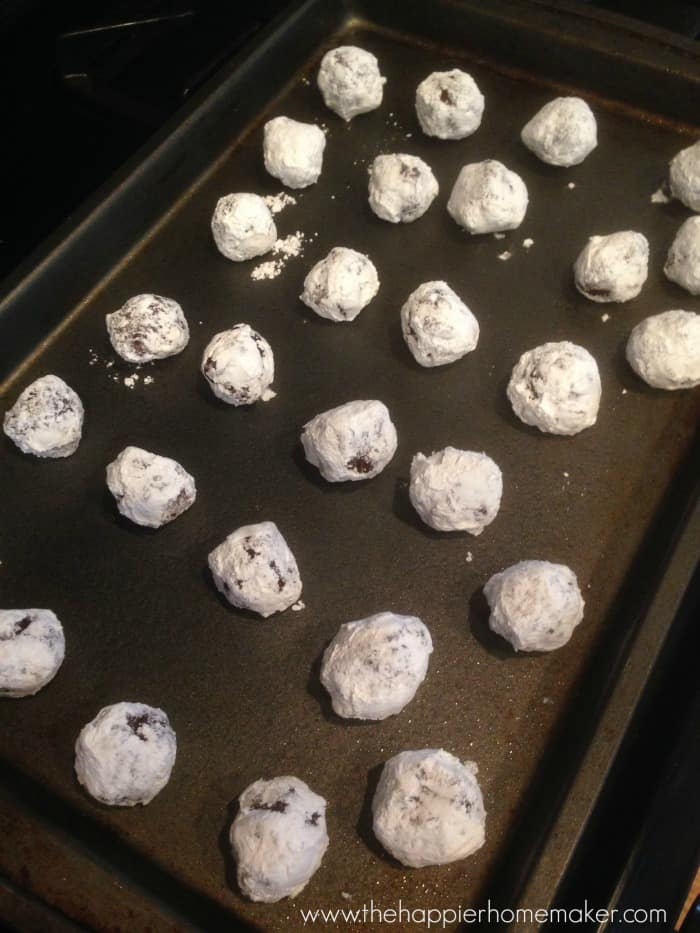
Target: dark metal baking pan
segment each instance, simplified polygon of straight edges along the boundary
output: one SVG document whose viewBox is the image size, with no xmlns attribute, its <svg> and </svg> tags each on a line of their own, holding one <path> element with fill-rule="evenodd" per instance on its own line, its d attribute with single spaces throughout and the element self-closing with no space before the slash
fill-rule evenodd
<svg viewBox="0 0 700 933">
<path fill-rule="evenodd" d="M 299 908 L 405 904 L 420 908 L 475 905 L 491 894 L 506 905 L 547 906 L 575 845 L 694 567 L 698 535 L 698 392 L 659 393 L 645 387 L 624 363 L 624 339 L 634 323 L 658 309 L 698 305 L 661 275 L 662 256 L 686 212 L 677 204 L 651 204 L 670 157 L 693 137 L 700 63 L 691 46 L 567 7 L 519 3 L 343 4 L 315 1 L 295 7 L 193 103 L 184 116 L 12 285 L 0 309 L 4 408 L 27 382 L 46 371 L 64 376 L 86 402 L 86 430 L 79 452 L 65 461 L 38 463 L 3 441 L 0 544 L 2 604 L 51 606 L 65 623 L 69 651 L 59 677 L 35 698 L 0 705 L 0 740 L 6 832 L 0 840 L 2 872 L 79 923 L 98 928 L 223 929 L 234 917 L 265 930 L 301 927 Z M 381 763 L 401 749 L 438 745 L 478 762 L 488 810 L 487 844 L 475 857 L 449 866 L 410 872 L 388 859 L 371 837 L 368 805 Z M 322 867 L 299 899 L 274 906 L 251 905 L 237 894 L 225 842 L 237 795 L 253 778 L 293 772 L 328 798 L 331 845 Z M 207 226 L 217 196 L 234 190 L 280 191 L 261 163 L 261 124 L 280 112 L 328 126 L 323 179 L 277 217 L 280 234 L 304 232 L 306 249 L 274 279 L 252 280 L 251 266 L 229 263 L 216 253 Z M 418 613 L 429 625 L 436 643 L 428 680 L 399 717 L 375 725 L 338 722 L 318 684 L 318 657 L 340 623 L 383 608 Z M 72 776 L 73 741 L 101 705 L 130 697 L 165 707 L 178 733 L 179 755 L 170 785 L 146 808 L 126 811 L 99 807 L 84 795 Z M 547 657 L 515 657 L 488 630 L 481 586 L 493 572 L 525 556 L 559 560 L 575 568 L 586 597 L 586 617 L 568 646 Z M 504 385 L 520 352 L 545 340 L 566 338 L 587 346 L 600 362 L 604 395 L 598 425 L 574 438 L 547 437 L 518 423 L 505 400 Z M 262 622 L 236 613 L 219 599 L 206 573 L 206 555 L 233 527 L 268 517 L 278 523 L 301 564 L 306 609 Z M 504 469 L 505 491 L 500 515 L 480 538 L 432 534 L 417 522 L 406 500 L 410 457 L 448 444 L 487 451 Z M 382 398 L 394 415 L 400 441 L 396 458 L 376 481 L 337 487 L 322 483 L 298 454 L 298 429 L 317 411 L 356 397 Z M 104 486 L 104 466 L 129 442 L 178 458 L 198 479 L 199 500 L 187 514 L 154 535 L 119 520 Z M 397 309 L 414 286 L 430 278 L 447 279 L 481 319 L 478 351 L 455 365 L 430 372 L 414 365 L 400 338 Z M 132 390 L 122 381 L 133 369 L 112 360 L 103 317 L 134 293 L 153 290 L 179 299 L 191 323 L 192 339 L 183 355 L 143 369 Z M 213 333 L 241 319 L 260 330 L 276 349 L 278 398 L 244 411 L 216 403 L 197 373 L 202 349 Z M 525 177 L 532 198 L 525 223 L 503 239 L 464 236 L 444 211 L 449 188 L 463 162 L 496 156 Z M 621 308 L 592 307 L 571 288 L 570 265 L 589 234 L 639 228 L 652 242 L 651 275 L 640 298 Z M 297 298 L 306 268 L 338 243 L 361 249 L 375 260 L 383 284 L 375 302 L 350 326 L 332 326 L 307 313 Z M 562 89 L 579 91 L 599 115 L 600 146 L 583 165 L 566 172 L 543 166 L 521 146 L 517 133 L 528 115 Z M 412 110 L 413 88 L 426 73 L 457 64 L 470 70 L 484 91 L 488 107 L 481 130 L 463 143 L 445 144 L 421 136 Z M 388 80 L 383 108 L 347 126 L 323 108 L 313 82 L 322 51 L 342 41 L 363 45 L 378 54 Z M 366 203 L 366 165 L 376 153 L 389 150 L 418 153 L 432 165 L 442 189 L 435 204 L 419 222 L 395 228 L 374 218 Z"/>
</svg>

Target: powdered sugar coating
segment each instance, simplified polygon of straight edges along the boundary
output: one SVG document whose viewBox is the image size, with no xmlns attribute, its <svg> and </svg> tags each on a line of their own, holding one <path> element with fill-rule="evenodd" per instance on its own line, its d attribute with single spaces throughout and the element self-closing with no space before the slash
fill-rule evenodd
<svg viewBox="0 0 700 933">
<path fill-rule="evenodd" d="M 439 191 L 438 183 L 430 167 L 420 157 L 404 154 L 381 154 L 374 159 L 369 169 L 369 203 L 374 213 L 382 219 L 394 223 L 410 223 L 421 217 L 429 208 Z"/>
<path fill-rule="evenodd" d="M 294 897 L 301 892 L 320 865 L 329 843 L 325 815 L 327 801 L 315 793 L 301 780 L 292 776 L 283 776 L 268 780 L 257 780 L 239 796 L 239 811 L 231 826 L 230 841 L 237 868 L 237 880 L 242 893 L 251 900 L 272 903 L 286 897 Z"/>
<path fill-rule="evenodd" d="M 515 413 L 522 421 L 544 432 L 572 436 L 596 422 L 601 396 L 601 384 L 597 362 L 586 349 L 567 341 L 547 343 L 524 353 L 513 369 L 507 392 Z"/>
<path fill-rule="evenodd" d="M 264 398 L 274 379 L 274 355 L 268 342 L 247 324 L 240 323 L 214 336 L 205 349 L 202 359 L 201 370 L 214 394 L 223 401 L 234 406 L 248 405 Z"/>
<path fill-rule="evenodd" d="M 176 736 L 164 711 L 138 702 L 121 702 L 103 708 L 81 731 L 75 744 L 75 769 L 78 780 L 95 799 L 104 804 L 115 806 L 147 805 L 166 785 L 170 777 L 177 753 Z"/>
<path fill-rule="evenodd" d="M 344 624 L 324 652 L 321 671 L 321 682 L 331 696 L 333 708 L 337 715 L 346 718 L 380 720 L 399 713 L 412 699 L 427 673 L 429 658 L 433 648 L 429 630 L 419 618 L 387 612 L 381 612 L 369 617 Z"/>
<path fill-rule="evenodd" d="M 516 651 L 552 651 L 566 644 L 583 617 L 584 605 L 575 574 L 567 566 L 539 560 L 522 561 L 491 577 L 483 589 L 491 610 L 489 624 L 492 630 L 508 640 Z"/>
<path fill-rule="evenodd" d="M 317 415 L 303 427 L 301 438 L 307 460 L 319 469 L 322 476 L 330 482 L 355 481 L 371 479 L 382 471 L 393 457 L 397 446 L 397 435 L 388 410 L 382 402 L 375 400 L 359 400 L 347 403 Z"/>
<path fill-rule="evenodd" d="M 440 531 L 466 531 L 477 537 L 494 520 L 499 511 L 503 487 L 502 473 L 496 463 L 484 453 L 460 450 L 449 446 L 427 457 L 420 453 L 413 457 L 410 473 L 409 496 L 412 504 L 423 521 L 431 527 Z"/>
<path fill-rule="evenodd" d="M 81 439 L 84 416 L 83 406 L 78 394 L 56 375 L 48 375 L 39 378 L 25 388 L 12 407 L 4 415 L 4 432 L 23 453 L 29 453 L 41 458 L 61 458 L 70 456 L 76 451 Z"/>
<path fill-rule="evenodd" d="M 378 61 L 374 55 L 363 49 L 353 46 L 341 46 L 327 52 L 322 59 L 317 81 L 326 106 L 348 122 L 356 116 L 373 110 L 381 106 L 383 95 L 383 86 L 386 80 L 380 73 Z"/>
<path fill-rule="evenodd" d="M 116 312 L 106 315 L 106 325 L 111 343 L 115 351 L 126 361 L 137 364 L 165 358 L 178 354 L 185 348 L 189 340 L 189 328 L 181 307 L 175 300 L 152 294 L 141 294 L 131 298 Z"/>
<path fill-rule="evenodd" d="M 693 295 L 700 295 L 700 217 L 696 216 L 687 219 L 680 227 L 669 250 L 664 268 L 665 275 L 672 281 L 679 285 Z"/>
<path fill-rule="evenodd" d="M 520 177 L 497 160 L 487 160 L 462 166 L 449 198 L 447 208 L 454 220 L 472 234 L 499 232 L 517 228 L 521 224 L 527 210 L 528 194 L 525 184 Z"/>
<path fill-rule="evenodd" d="M 632 330 L 626 346 L 627 360 L 638 375 L 652 387 L 669 390 L 686 389 L 700 385 L 700 314 L 683 310 L 670 310 L 647 318 Z"/>
<path fill-rule="evenodd" d="M 321 175 L 326 138 L 321 128 L 313 124 L 304 123 L 280 116 L 265 123 L 263 152 L 266 170 L 285 185 L 294 189 L 304 188 L 315 183 Z"/>
<path fill-rule="evenodd" d="M 275 613 L 284 611 L 301 597 L 302 585 L 296 561 L 283 536 L 273 522 L 265 521 L 260 523 L 243 526 L 234 531 L 216 548 L 209 554 L 208 562 L 216 587 L 234 607 L 255 612 L 266 618 Z"/>
<path fill-rule="evenodd" d="M 432 281 L 424 283 L 411 293 L 401 310 L 402 333 L 407 346 L 418 363 L 425 367 L 441 366 L 456 361 L 476 348 L 479 336 L 479 327 L 477 319 L 455 292 L 444 281 Z"/>
<path fill-rule="evenodd" d="M 120 513 L 138 525 L 157 528 L 175 519 L 192 505 L 196 497 L 195 479 L 177 462 L 170 458 L 151 453 L 138 447 L 128 445 L 106 469 L 107 486 L 115 498 Z"/>
<path fill-rule="evenodd" d="M 263 255 L 271 250 L 277 239 L 277 229 L 270 209 L 264 198 L 254 193 L 233 193 L 220 198 L 217 203 L 211 222 L 212 234 L 218 250 L 227 258 L 236 262 L 248 260 Z"/>
<path fill-rule="evenodd" d="M 567 167 L 580 164 L 597 146 L 597 126 L 595 117 L 587 103 L 579 97 L 560 97 L 550 101 L 541 108 L 522 129 L 521 138 L 524 144 L 539 158 L 546 163 L 554 166 Z"/>
<path fill-rule="evenodd" d="M 303 292 L 300 297 L 303 302 L 320 316 L 329 320 L 340 322 L 354 320 L 376 295 L 379 287 L 379 280 L 375 266 L 366 255 L 345 247 L 334 247 L 327 256 L 313 267 L 305 278 Z"/>
<path fill-rule="evenodd" d="M 426 135 L 446 140 L 454 140 L 466 138 L 475 132 L 480 125 L 484 109 L 484 97 L 471 75 L 456 68 L 446 72 L 433 72 L 417 86 L 415 104 L 417 117 L 423 131 Z"/>
<path fill-rule="evenodd" d="M 670 188 L 673 195 L 690 209 L 696 212 L 700 212 L 700 140 L 692 145 L 680 151 L 671 161 L 669 171 Z"/>
<path fill-rule="evenodd" d="M 400 752 L 385 764 L 372 803 L 374 833 L 384 848 L 403 864 L 410 867 L 446 864 L 470 856 L 484 844 L 486 815 L 481 791 L 476 776 L 479 770 L 473 761 L 462 761 L 440 748 Z"/>
<path fill-rule="evenodd" d="M 0 610 L 0 697 L 21 697 L 35 694 L 54 678 L 65 656 L 65 640 L 61 623 L 52 611 L 43 609 L 18 609 L 14 610 Z"/>
<path fill-rule="evenodd" d="M 574 274 L 576 289 L 589 299 L 600 303 L 629 301 L 639 295 L 648 273 L 649 244 L 644 234 L 632 231 L 624 231 L 602 236 L 592 236 L 574 263 Z"/>
</svg>

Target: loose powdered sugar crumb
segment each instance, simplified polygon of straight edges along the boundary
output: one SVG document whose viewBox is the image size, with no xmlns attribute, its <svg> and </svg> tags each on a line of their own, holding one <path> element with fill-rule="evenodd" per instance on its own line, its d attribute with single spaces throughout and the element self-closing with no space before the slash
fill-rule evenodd
<svg viewBox="0 0 700 933">
<path fill-rule="evenodd" d="M 523 241 L 523 247 L 527 250 L 529 250 L 534 244 L 534 240 L 531 238 L 525 238 Z"/>
<path fill-rule="evenodd" d="M 467 563 L 471 563 L 473 559 L 473 555 L 471 551 L 468 551 L 465 559 Z"/>
<path fill-rule="evenodd" d="M 512 253 L 507 250 L 502 253 L 498 255 L 498 259 L 502 261 L 506 261 L 510 259 L 512 257 Z"/>
<path fill-rule="evenodd" d="M 651 195 L 650 198 L 651 203 L 658 204 L 662 204 L 669 203 L 671 199 L 666 193 L 662 187 L 661 187 Z"/>
<path fill-rule="evenodd" d="M 143 379 L 143 384 L 145 385 L 149 385 L 153 383 L 155 379 L 151 376 L 145 376 Z"/>
<path fill-rule="evenodd" d="M 285 192 L 280 192 L 275 195 L 269 195 L 264 198 L 265 202 L 273 215 L 283 211 L 287 206 L 296 205 L 297 201 L 295 197 Z"/>
<path fill-rule="evenodd" d="M 495 232 L 493 235 L 495 239 L 500 240 L 505 238 L 506 234 L 502 232 Z"/>
<path fill-rule="evenodd" d="M 123 378 L 124 385 L 131 389 L 135 388 L 136 382 L 140 379 L 139 375 L 135 373 L 129 376 Z"/>
<path fill-rule="evenodd" d="M 567 188 L 571 190 L 575 189 L 576 188 L 576 184 L 574 182 L 570 182 L 567 184 Z"/>
<path fill-rule="evenodd" d="M 305 603 L 301 600 L 296 601 L 291 607 L 292 611 L 300 611 L 304 609 L 305 607 Z"/>
<path fill-rule="evenodd" d="M 260 264 L 252 269 L 250 278 L 257 280 L 274 278 L 280 274 L 289 259 L 302 255 L 306 237 L 304 233 L 299 230 L 276 241 L 272 248 L 272 253 L 276 258 Z"/>
<path fill-rule="evenodd" d="M 610 319 L 610 315 L 607 313 L 605 313 L 601 315 L 601 321 L 605 323 L 606 322 Z"/>
</svg>

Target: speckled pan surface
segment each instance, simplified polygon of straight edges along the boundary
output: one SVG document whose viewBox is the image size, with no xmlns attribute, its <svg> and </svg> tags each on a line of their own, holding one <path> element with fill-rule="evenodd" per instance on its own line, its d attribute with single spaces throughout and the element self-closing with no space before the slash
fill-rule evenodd
<svg viewBox="0 0 700 933">
<path fill-rule="evenodd" d="M 274 195 L 282 189 L 263 169 L 261 123 L 240 136 L 233 116 L 228 156 L 179 201 L 157 230 L 101 284 L 70 323 L 2 392 L 3 411 L 30 380 L 51 371 L 79 392 L 86 410 L 82 445 L 68 460 L 46 463 L 22 455 L 5 438 L 0 446 L 0 591 L 3 606 L 42 605 L 55 610 L 65 626 L 66 659 L 55 681 L 34 698 L 0 703 L 0 756 L 14 771 L 35 779 L 64 809 L 99 825 L 106 860 L 115 837 L 179 885 L 266 931 L 299 928 L 299 908 L 408 904 L 423 908 L 475 904 L 489 883 L 558 723 L 564 721 L 595 650 L 626 621 L 613 605 L 682 461 L 692 448 L 700 395 L 651 391 L 626 365 L 623 346 L 631 328 L 649 314 L 672 307 L 700 308 L 662 275 L 664 255 L 687 210 L 649 202 L 673 154 L 688 143 L 688 136 L 586 94 L 598 118 L 600 145 L 581 166 L 566 171 L 541 164 L 520 142 L 519 129 L 557 90 L 480 61 L 356 26 L 337 40 L 373 51 L 387 77 L 383 107 L 346 124 L 322 105 L 314 72 L 327 41 L 263 116 L 283 114 L 328 127 L 322 178 L 275 217 L 280 237 L 301 231 L 304 250 L 270 280 L 250 277 L 258 261 L 231 264 L 216 251 L 208 224 L 218 197 L 235 190 Z M 371 835 L 369 805 L 383 762 L 401 750 L 436 746 L 477 762 L 488 817 L 486 846 L 468 860 L 437 868 L 407 870 L 386 856 Z M 255 779 L 293 773 L 328 800 L 330 847 L 318 872 L 295 902 L 254 906 L 239 896 L 224 844 L 238 794 Z M 402 714 L 377 723 L 352 723 L 335 717 L 319 680 L 319 658 L 341 623 L 387 609 L 421 617 L 435 642 L 427 679 Z M 147 808 L 124 811 L 99 807 L 82 792 L 73 775 L 73 743 L 80 729 L 103 706 L 125 699 L 164 708 L 177 735 L 178 758 L 169 784 Z M 585 617 L 567 646 L 548 656 L 516 656 L 488 629 L 481 587 L 492 574 L 522 559 L 545 559 L 573 567 L 586 601 Z M 516 420 L 504 395 L 511 368 L 523 351 L 552 339 L 584 345 L 599 362 L 604 392 L 597 424 L 574 438 L 546 436 Z M 409 505 L 407 485 L 411 458 L 448 446 L 487 452 L 503 470 L 504 490 L 500 513 L 481 537 L 431 532 Z M 299 562 L 305 608 L 263 620 L 236 611 L 218 596 L 207 570 L 207 555 L 235 527 L 266 520 L 275 521 Z M 387 405 L 398 430 L 398 452 L 381 475 L 366 483 L 328 484 L 302 459 L 298 431 L 316 413 L 356 398 L 378 398 Z M 104 483 L 105 466 L 129 443 L 184 462 L 197 482 L 197 503 L 176 521 L 153 533 L 120 519 Z M 410 292 L 427 280 L 446 280 L 472 309 L 482 328 L 477 350 L 450 366 L 425 370 L 414 361 L 402 339 L 399 310 Z M 468 236 L 447 216 L 445 201 L 462 164 L 497 157 L 524 178 L 531 197 L 525 222 L 502 239 Z M 242 320 L 264 335 L 276 353 L 275 399 L 236 410 L 215 400 L 198 371 L 202 351 L 214 334 Z M 650 277 L 639 298 L 620 309 L 601 309 L 575 292 L 571 266 L 590 234 L 639 229 L 651 243 Z M 103 317 L 145 290 L 167 295 L 179 301 L 190 324 L 191 343 L 176 357 L 136 370 L 113 355 Z M 323 321 L 298 300 L 307 270 L 338 244 L 369 254 L 382 280 L 378 295 L 355 322 L 342 326 Z M 464 142 L 442 142 L 422 135 L 413 110 L 413 89 L 431 70 L 468 69 L 487 98 L 482 127 Z M 425 216 L 410 225 L 390 225 L 373 216 L 367 202 L 367 166 L 378 152 L 417 154 L 433 167 L 441 192 Z"/>
</svg>

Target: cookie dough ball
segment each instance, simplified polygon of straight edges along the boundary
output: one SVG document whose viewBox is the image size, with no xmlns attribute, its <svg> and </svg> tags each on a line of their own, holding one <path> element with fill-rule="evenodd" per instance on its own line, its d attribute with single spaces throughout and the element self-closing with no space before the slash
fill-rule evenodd
<svg viewBox="0 0 700 933">
<path fill-rule="evenodd" d="M 700 140 L 691 146 L 681 151 L 671 160 L 669 178 L 671 191 L 674 196 L 693 211 L 700 212 Z"/>
<path fill-rule="evenodd" d="M 318 76 L 318 85 L 326 106 L 348 122 L 356 116 L 373 110 L 381 106 L 383 95 L 383 86 L 386 80 L 380 73 L 377 59 L 374 55 L 360 48 L 352 46 L 341 46 L 326 53 L 322 60 Z"/>
<path fill-rule="evenodd" d="M 175 300 L 152 294 L 143 294 L 132 297 L 116 312 L 106 315 L 106 324 L 111 344 L 118 355 L 128 362 L 138 364 L 166 358 L 180 353 L 186 346 L 189 340 L 189 328 L 181 307 Z"/>
<path fill-rule="evenodd" d="M 427 628 L 419 618 L 387 612 L 381 612 L 367 618 L 343 624 L 324 653 L 321 672 L 321 682 L 330 695 L 335 713 L 344 718 L 380 720 L 399 713 L 412 699 L 427 673 L 429 657 L 433 649 L 431 637 Z"/>
<path fill-rule="evenodd" d="M 208 562 L 216 587 L 234 607 L 255 612 L 266 618 L 275 613 L 284 611 L 301 597 L 302 585 L 296 560 L 279 530 L 273 522 L 266 521 L 257 524 L 242 526 L 232 533 L 216 548 L 209 554 Z"/>
<path fill-rule="evenodd" d="M 248 260 L 263 255 L 271 250 L 277 239 L 277 229 L 270 209 L 262 197 L 251 193 L 227 194 L 218 200 L 211 222 L 212 234 L 218 250 L 227 258 L 236 262 Z"/>
<path fill-rule="evenodd" d="M 321 317 L 338 322 L 354 320 L 376 295 L 379 287 L 379 280 L 375 266 L 366 255 L 345 247 L 334 247 L 327 256 L 313 267 L 306 277 L 301 300 Z"/>
<path fill-rule="evenodd" d="M 484 844 L 486 815 L 481 791 L 476 776 L 479 770 L 473 761 L 461 762 L 453 755 L 439 748 L 401 752 L 386 762 L 372 804 L 374 833 L 385 849 L 403 864 L 410 867 L 420 867 L 450 863 L 473 854 Z"/>
<path fill-rule="evenodd" d="M 401 309 L 402 330 L 405 342 L 417 362 L 424 367 L 434 367 L 454 362 L 475 349 L 479 336 L 479 325 L 474 315 L 449 285 L 441 281 L 432 281 L 420 285 L 409 297 Z"/>
<path fill-rule="evenodd" d="M 447 140 L 463 139 L 474 133 L 480 125 L 484 109 L 484 98 L 473 78 L 469 74 L 457 69 L 445 72 L 434 72 L 419 84 L 416 91 L 415 104 L 418 120 L 425 135 Z"/>
<path fill-rule="evenodd" d="M 597 124 L 591 109 L 585 101 L 577 97 L 559 97 L 545 104 L 523 128 L 521 132 L 521 138 L 526 147 L 545 163 L 556 166 L 567 167 L 580 164 L 597 147 Z"/>
<path fill-rule="evenodd" d="M 638 375 L 652 387 L 670 390 L 691 388 L 700 384 L 700 314 L 683 310 L 671 310 L 646 318 L 632 330 L 626 346 L 627 360 Z"/>
<path fill-rule="evenodd" d="M 272 903 L 299 894 L 320 866 L 329 843 L 325 815 L 327 801 L 312 791 L 304 782 L 293 776 L 283 776 L 268 780 L 259 780 L 250 785 L 239 797 L 239 811 L 231 826 L 230 841 L 237 868 L 237 880 L 242 893 L 253 901 Z"/>
<path fill-rule="evenodd" d="M 315 125 L 300 122 L 281 116 L 268 121 L 264 128 L 264 161 L 266 170 L 288 187 L 295 189 L 305 188 L 315 183 L 321 174 L 326 138 L 321 128 Z"/>
<path fill-rule="evenodd" d="M 123 450 L 115 460 L 108 465 L 106 472 L 107 486 L 115 498 L 119 512 L 138 525 L 157 528 L 172 521 L 188 509 L 195 501 L 196 491 L 194 478 L 175 460 L 149 452 L 137 447 L 129 446 Z"/>
<path fill-rule="evenodd" d="M 11 409 L 6 412 L 4 419 L 4 432 L 22 451 L 43 458 L 61 458 L 70 456 L 76 451 L 81 439 L 84 416 L 83 406 L 78 394 L 56 375 L 47 375 L 36 380 L 24 389 Z"/>
<path fill-rule="evenodd" d="M 318 468 L 322 476 L 330 482 L 355 481 L 370 479 L 380 474 L 395 454 L 397 443 L 397 433 L 387 408 L 382 402 L 375 400 L 357 400 L 334 408 L 316 416 L 303 427 L 301 438 L 306 458 L 310 463 Z"/>
<path fill-rule="evenodd" d="M 629 301 L 639 295 L 648 273 L 649 244 L 645 236 L 634 231 L 623 231 L 604 236 L 592 236 L 574 263 L 575 285 L 579 292 L 592 301 L 601 303 Z"/>
<path fill-rule="evenodd" d="M 249 405 L 261 399 L 265 401 L 274 378 L 274 359 L 273 352 L 268 342 L 247 324 L 236 324 L 231 328 L 216 335 L 207 346 L 202 357 L 201 370 L 214 394 L 223 401 L 234 406 Z"/>
<path fill-rule="evenodd" d="M 552 651 L 566 644 L 583 617 L 584 604 L 575 574 L 568 566 L 537 560 L 526 560 L 518 563 L 491 577 L 483 589 L 491 611 L 489 623 L 491 629 L 509 641 L 516 651 Z"/>
<path fill-rule="evenodd" d="M 405 223 L 412 222 L 421 217 L 428 209 L 438 193 L 439 187 L 431 168 L 421 159 L 415 156 L 403 154 L 384 154 L 376 157 L 369 168 L 369 203 L 374 213 L 382 219 L 394 223 Z"/>
<path fill-rule="evenodd" d="M 503 487 L 501 471 L 494 461 L 484 453 L 460 450 L 449 446 L 427 457 L 419 452 L 413 459 L 410 472 L 409 497 L 420 518 L 431 527 L 439 531 L 466 531 L 477 537 L 494 520 L 499 511 Z"/>
<path fill-rule="evenodd" d="M 664 268 L 665 276 L 695 296 L 700 294 L 700 217 L 691 217 L 682 224 L 669 250 Z"/>
<path fill-rule="evenodd" d="M 34 694 L 52 680 L 63 662 L 65 651 L 65 643 L 62 625 L 52 611 L 43 609 L 20 609 L 16 610 L 0 610 L 0 697 L 21 697 Z"/>
<path fill-rule="evenodd" d="M 482 162 L 465 165 L 460 172 L 451 193 L 447 207 L 448 211 L 454 220 L 471 234 L 500 232 L 518 228 L 526 213 L 528 202 L 527 188 L 520 177 L 496 160 L 487 160 Z"/>
<path fill-rule="evenodd" d="M 176 737 L 164 710 L 135 702 L 122 702 L 102 708 L 97 716 L 82 729 L 75 745 L 75 769 L 78 780 L 95 799 L 104 804 L 115 806 L 132 806 L 149 803 L 167 784 L 175 761 L 177 748 Z"/>
<path fill-rule="evenodd" d="M 601 395 L 601 384 L 597 362 L 586 349 L 569 342 L 563 341 L 544 344 L 524 353 L 512 371 L 507 393 L 516 415 L 525 423 L 536 427 L 543 432 L 564 435 L 574 435 L 596 423 Z"/>
</svg>

